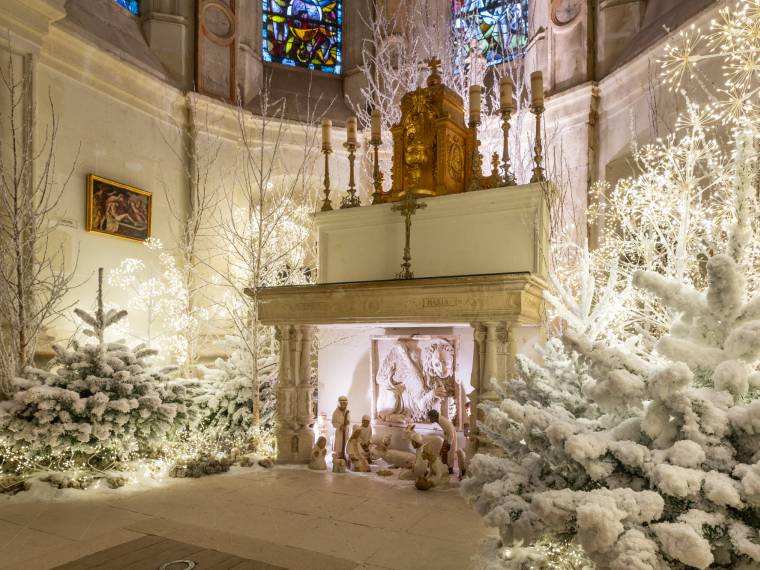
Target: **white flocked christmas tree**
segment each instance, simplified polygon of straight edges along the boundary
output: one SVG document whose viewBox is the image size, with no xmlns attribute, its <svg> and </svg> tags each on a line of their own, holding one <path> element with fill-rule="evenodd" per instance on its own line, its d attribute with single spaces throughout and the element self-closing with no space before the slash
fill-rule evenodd
<svg viewBox="0 0 760 570">
<path fill-rule="evenodd" d="M 632 284 L 654 296 L 675 318 L 666 334 L 657 342 L 653 358 L 641 358 L 625 344 L 592 339 L 577 330 L 567 330 L 562 345 L 555 339 L 544 348 L 542 366 L 523 359 L 519 362 L 520 380 L 499 386 L 502 401 L 485 405 L 480 431 L 500 453 L 478 454 L 471 461 L 462 491 L 490 525 L 500 528 L 501 546 L 493 553 L 492 568 L 540 568 L 541 551 L 523 547 L 547 539 L 580 545 L 597 567 L 614 570 L 644 570 L 726 568 L 745 569 L 760 568 L 760 401 L 756 399 L 760 385 L 760 294 L 747 288 L 746 269 L 751 260 L 747 254 L 756 239 L 751 229 L 756 206 L 753 189 L 756 156 L 750 151 L 756 132 L 746 127 L 735 131 L 735 216 L 725 253 L 712 256 L 705 265 L 706 290 L 700 291 L 682 281 L 650 271 L 635 272 Z"/>
<path fill-rule="evenodd" d="M 18 470 L 63 469 L 85 465 L 102 467 L 142 456 L 155 455 L 180 430 L 191 424 L 192 409 L 188 407 L 186 390 L 181 382 L 173 381 L 161 371 L 152 369 L 146 361 L 157 352 L 140 346 L 133 349 L 120 342 L 107 342 L 104 338 L 107 329 L 126 317 L 126 310 L 104 310 L 102 295 L 102 268 L 99 272 L 97 310 L 92 314 L 76 308 L 76 313 L 86 326 L 85 333 L 92 341 L 87 343 L 71 342 L 70 346 L 56 345 L 53 366 L 48 370 L 28 368 L 23 376 L 15 379 L 13 398 L 0 404 L 0 431 L 3 435 L 5 448 L 13 449 Z"/>
</svg>

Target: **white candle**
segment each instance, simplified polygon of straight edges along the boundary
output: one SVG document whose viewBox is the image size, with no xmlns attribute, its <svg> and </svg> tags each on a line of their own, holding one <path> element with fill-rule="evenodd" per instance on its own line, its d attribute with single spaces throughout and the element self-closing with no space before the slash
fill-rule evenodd
<svg viewBox="0 0 760 570">
<path fill-rule="evenodd" d="M 542 71 L 534 71 L 531 75 L 531 103 L 533 107 L 543 107 L 544 101 Z"/>
<path fill-rule="evenodd" d="M 331 149 L 331 130 L 332 124 L 331 120 L 327 119 L 322 119 L 322 146 L 324 150 Z"/>
<path fill-rule="evenodd" d="M 513 106 L 512 100 L 513 98 L 513 84 L 511 78 L 507 76 L 503 76 L 500 81 L 500 105 L 502 111 L 513 111 Z"/>
<path fill-rule="evenodd" d="M 347 143 L 352 144 L 357 144 L 357 117 L 351 117 L 346 120 L 347 138 Z"/>
<path fill-rule="evenodd" d="M 381 114 L 379 109 L 373 109 L 371 117 L 371 136 L 372 142 L 380 142 L 381 138 Z"/>
<path fill-rule="evenodd" d="M 469 99 L 470 121 L 472 123 L 480 123 L 481 101 L 481 85 L 471 85 L 469 89 Z"/>
</svg>

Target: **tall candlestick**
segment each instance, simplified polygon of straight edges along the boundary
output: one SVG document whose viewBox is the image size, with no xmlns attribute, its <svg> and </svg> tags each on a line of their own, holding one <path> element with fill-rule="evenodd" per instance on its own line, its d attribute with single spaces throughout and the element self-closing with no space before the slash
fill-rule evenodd
<svg viewBox="0 0 760 570">
<path fill-rule="evenodd" d="M 510 121 L 511 117 L 512 109 L 511 105 L 506 107 L 502 104 L 501 112 L 502 120 L 503 141 L 502 158 L 503 177 L 502 180 L 504 186 L 511 186 L 516 184 L 515 178 L 511 171 L 511 164 L 509 154 Z"/>
<path fill-rule="evenodd" d="M 355 169 L 355 152 L 357 147 L 356 143 L 348 142 L 343 145 L 348 152 L 349 166 L 349 183 L 346 196 L 343 199 L 341 203 L 341 209 L 361 206 L 360 200 L 356 192 L 355 179 L 354 175 Z M 355 130 L 353 135 L 356 136 Z"/>
<path fill-rule="evenodd" d="M 329 140 L 329 135 L 326 144 L 323 137 L 323 144 L 322 151 L 324 155 L 324 183 L 323 192 L 325 196 L 322 204 L 321 211 L 331 211 L 333 208 L 330 199 L 330 191 L 329 156 L 332 151 Z M 323 136 L 325 131 L 323 129 Z M 328 130 L 328 136 L 329 134 L 329 128 Z"/>
<path fill-rule="evenodd" d="M 322 119 L 322 149 L 331 149 L 331 133 L 332 121 L 328 119 Z"/>
<path fill-rule="evenodd" d="M 482 176 L 481 167 L 481 158 L 479 150 L 478 129 L 480 118 L 479 112 L 476 116 L 471 112 L 469 125 L 472 135 L 471 171 L 471 179 L 466 191 L 476 191 L 481 189 L 480 178 Z"/>
<path fill-rule="evenodd" d="M 531 106 L 536 108 L 543 107 L 544 103 L 543 83 L 542 72 L 540 71 L 534 71 L 531 75 Z"/>
<path fill-rule="evenodd" d="M 370 143 L 373 148 L 373 186 L 372 203 L 373 205 L 382 203 L 383 199 L 383 175 L 380 170 L 379 161 L 379 148 L 382 142 L 381 127 L 381 114 L 379 109 L 374 109 L 371 116 L 371 132 Z"/>
<path fill-rule="evenodd" d="M 357 117 L 351 117 L 346 120 L 347 138 L 347 144 L 357 145 Z"/>
<path fill-rule="evenodd" d="M 510 111 L 514 110 L 512 101 L 513 97 L 513 84 L 511 78 L 507 76 L 503 76 L 500 80 L 500 104 L 501 112 Z"/>
<path fill-rule="evenodd" d="M 480 124 L 481 100 L 481 85 L 471 85 L 469 89 L 469 101 L 470 123 Z"/>
<path fill-rule="evenodd" d="M 379 109 L 373 109 L 371 117 L 371 142 L 381 141 L 381 114 Z"/>
<path fill-rule="evenodd" d="M 543 148 L 541 128 L 541 117 L 544 111 L 543 84 L 541 71 L 536 71 L 531 74 L 531 111 L 535 117 L 534 161 L 534 168 L 530 183 L 545 182 L 545 176 L 543 166 Z"/>
</svg>

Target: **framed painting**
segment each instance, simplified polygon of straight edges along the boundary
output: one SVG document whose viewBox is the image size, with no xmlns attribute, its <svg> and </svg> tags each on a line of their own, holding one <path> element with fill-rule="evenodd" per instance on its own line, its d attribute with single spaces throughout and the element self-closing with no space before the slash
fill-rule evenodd
<svg viewBox="0 0 760 570">
<path fill-rule="evenodd" d="M 86 219 L 86 230 L 137 241 L 143 241 L 151 237 L 152 194 L 146 191 L 91 174 L 87 176 Z"/>
</svg>

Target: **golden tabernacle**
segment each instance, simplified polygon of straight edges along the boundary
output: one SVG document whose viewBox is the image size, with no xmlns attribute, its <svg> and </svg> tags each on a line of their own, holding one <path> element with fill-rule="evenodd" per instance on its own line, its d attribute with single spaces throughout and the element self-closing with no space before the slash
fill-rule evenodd
<svg viewBox="0 0 760 570">
<path fill-rule="evenodd" d="M 458 94 L 442 83 L 438 70 L 441 61 L 434 58 L 429 62 L 431 73 L 427 80 L 427 86 L 405 94 L 401 101 L 401 121 L 391 128 L 393 139 L 392 187 L 384 201 L 399 201 L 410 189 L 414 195 L 436 196 L 465 192 L 469 187 L 475 171 L 482 188 L 493 187 L 490 178 L 481 178 L 480 157 L 473 147 L 476 142 L 476 125 L 466 126 L 463 100 Z M 477 163 L 473 170 L 473 155 Z"/>
</svg>

